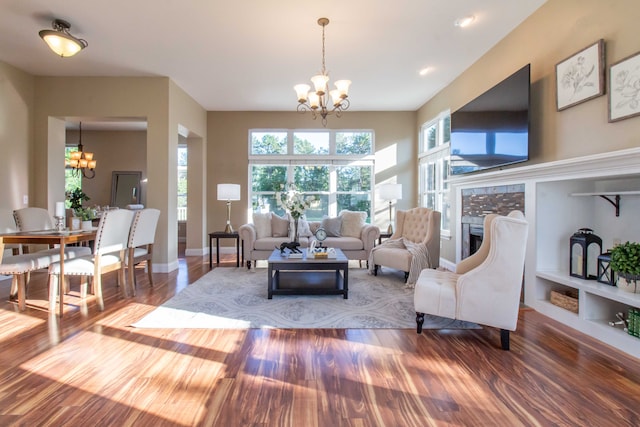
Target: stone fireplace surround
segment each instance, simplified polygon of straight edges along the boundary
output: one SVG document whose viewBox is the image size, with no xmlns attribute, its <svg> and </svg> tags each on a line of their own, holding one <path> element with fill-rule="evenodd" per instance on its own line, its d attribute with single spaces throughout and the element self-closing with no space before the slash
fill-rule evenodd
<svg viewBox="0 0 640 427">
<path fill-rule="evenodd" d="M 461 260 L 474 253 L 479 247 L 483 237 L 483 226 L 484 218 L 487 214 L 494 213 L 502 215 L 506 215 L 513 210 L 521 210 L 524 214 L 525 194 L 525 184 L 516 184 L 512 185 L 503 185 L 465 189 L 461 191 L 461 199 L 462 203 L 461 210 Z"/>
</svg>

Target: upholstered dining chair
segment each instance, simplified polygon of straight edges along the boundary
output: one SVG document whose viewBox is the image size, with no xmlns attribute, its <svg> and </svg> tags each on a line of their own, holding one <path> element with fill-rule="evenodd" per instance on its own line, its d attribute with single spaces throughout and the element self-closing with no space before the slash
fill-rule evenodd
<svg viewBox="0 0 640 427">
<path fill-rule="evenodd" d="M 448 318 L 468 321 L 501 329 L 501 345 L 504 350 L 509 350 L 509 332 L 516 329 L 519 308 L 528 230 L 528 224 L 521 211 L 513 211 L 507 216 L 492 214 L 486 216 L 484 222 L 484 236 L 480 247 L 476 253 L 457 264 L 455 273 L 449 271 L 423 270 L 416 283 L 414 294 L 414 301 L 417 325 L 417 332 L 421 334 L 425 313 Z"/>
<path fill-rule="evenodd" d="M 12 210 L 8 209 L 0 209 L 0 233 L 10 233 L 18 231 L 13 214 Z M 21 244 L 4 244 L 4 250 L 11 250 L 13 255 L 18 255 L 21 251 Z"/>
<path fill-rule="evenodd" d="M 26 231 L 49 230 L 54 229 L 54 223 L 49 211 L 43 208 L 35 207 L 28 207 L 19 209 L 13 211 L 13 214 L 16 226 L 19 231 Z M 26 244 L 22 249 L 25 253 L 33 249 Z"/>
<path fill-rule="evenodd" d="M 100 310 L 104 310 L 104 302 L 102 292 L 102 275 L 109 272 L 118 271 L 118 284 L 122 289 L 124 296 L 128 296 L 125 273 L 125 256 L 129 234 L 132 222 L 133 212 L 125 209 L 105 211 L 102 215 L 98 226 L 94 248 L 93 255 L 81 257 L 65 261 L 64 266 L 64 276 L 79 276 L 81 280 L 81 298 L 86 298 L 87 290 L 87 278 L 92 276 L 92 291 L 96 297 Z M 58 292 L 63 292 L 68 286 L 61 287 L 61 283 L 67 281 L 66 277 L 60 277 L 60 263 L 54 263 L 49 266 L 49 309 L 51 313 L 55 312 L 56 303 Z"/>
<path fill-rule="evenodd" d="M 377 275 L 380 266 L 385 266 L 405 272 L 405 283 L 413 284 L 422 270 L 426 268 L 435 268 L 439 267 L 440 249 L 440 242 L 441 212 L 425 208 L 419 207 L 404 211 L 398 210 L 396 216 L 396 225 L 395 230 L 391 237 L 380 245 L 372 249 L 369 260 L 369 267 L 373 269 L 373 274 Z"/>
<path fill-rule="evenodd" d="M 48 210 L 36 207 L 28 207 L 15 210 L 13 212 L 14 217 L 17 228 L 22 231 L 45 230 L 53 229 L 54 225 L 53 220 Z"/>
<path fill-rule="evenodd" d="M 60 254 L 58 249 L 51 247 L 47 249 L 44 245 L 35 245 L 31 247 L 27 245 L 13 245 L 13 256 L 7 256 L 0 265 L 0 274 L 13 276 L 10 292 L 10 300 L 19 300 L 22 310 L 24 306 L 24 298 L 19 298 L 20 294 L 26 295 L 31 272 L 49 267 L 52 262 L 60 261 Z M 49 230 L 54 228 L 53 220 L 46 209 L 35 207 L 28 207 L 13 211 L 13 218 L 16 228 L 20 231 L 26 231 Z M 91 254 L 90 249 L 86 247 L 65 247 L 65 259 L 70 259 Z M 22 246 L 21 250 L 22 254 L 17 254 L 21 251 L 14 246 Z M 15 229 L 6 232 L 16 231 Z"/>
<path fill-rule="evenodd" d="M 155 234 L 161 210 L 150 208 L 135 210 L 127 245 L 127 261 L 128 283 L 134 296 L 136 292 L 135 265 L 147 260 L 147 274 L 150 285 L 153 286 L 153 268 L 152 264 L 153 246 L 155 239 Z"/>
</svg>

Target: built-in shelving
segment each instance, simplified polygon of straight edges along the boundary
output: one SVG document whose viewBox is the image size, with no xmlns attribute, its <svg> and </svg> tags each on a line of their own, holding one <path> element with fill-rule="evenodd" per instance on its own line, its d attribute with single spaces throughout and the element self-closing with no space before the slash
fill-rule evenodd
<svg viewBox="0 0 640 427">
<path fill-rule="evenodd" d="M 570 237 L 580 228 L 590 228 L 603 240 L 603 248 L 611 247 L 618 241 L 640 241 L 640 230 L 637 213 L 640 209 L 640 153 L 640 146 L 619 151 L 605 152 L 580 157 L 468 175 L 457 175 L 449 180 L 456 195 L 455 206 L 461 206 L 462 190 L 503 185 L 525 184 L 525 215 L 530 224 L 525 265 L 524 300 L 526 305 L 551 318 L 640 359 L 640 339 L 627 334 L 620 326 L 612 327 L 609 322 L 615 320 L 618 312 L 626 313 L 630 307 L 640 308 L 640 294 L 629 293 L 603 283 L 571 277 L 568 272 L 570 260 Z M 565 291 L 578 289 L 578 314 L 551 303 L 551 291 Z M 461 254 L 462 221 L 458 216 L 456 223 L 456 254 Z M 615 207 L 617 216 L 612 218 L 610 204 Z M 600 198 L 607 199 L 607 203 L 601 203 Z"/>
<path fill-rule="evenodd" d="M 615 209 L 615 214 L 618 218 L 620 214 L 620 204 L 621 196 L 626 195 L 640 195 L 640 191 L 622 191 L 620 192 L 603 192 L 581 193 L 572 193 L 571 196 L 597 196 L 602 198 L 607 201 L 613 205 Z M 609 198 L 613 196 L 613 200 Z"/>
</svg>

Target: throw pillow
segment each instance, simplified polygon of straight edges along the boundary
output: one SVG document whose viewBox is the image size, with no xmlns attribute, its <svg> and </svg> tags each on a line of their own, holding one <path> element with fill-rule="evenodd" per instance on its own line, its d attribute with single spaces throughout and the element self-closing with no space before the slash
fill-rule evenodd
<svg viewBox="0 0 640 427">
<path fill-rule="evenodd" d="M 274 213 L 272 213 L 271 218 L 271 236 L 276 237 L 285 237 L 289 235 L 289 219 L 286 217 L 281 217 Z"/>
<path fill-rule="evenodd" d="M 352 211 L 344 210 L 339 213 L 339 215 L 342 219 L 341 232 L 342 236 L 360 238 L 362 228 L 365 224 L 367 213 L 362 211 Z"/>
<path fill-rule="evenodd" d="M 257 237 L 259 239 L 269 237 L 271 237 L 272 233 L 271 224 L 271 211 L 266 213 L 253 213 L 253 223 L 256 229 Z"/>
<path fill-rule="evenodd" d="M 342 218 L 338 217 L 334 218 L 325 217 L 322 221 L 322 228 L 324 228 L 327 233 L 327 237 L 341 237 L 341 232 Z"/>
</svg>

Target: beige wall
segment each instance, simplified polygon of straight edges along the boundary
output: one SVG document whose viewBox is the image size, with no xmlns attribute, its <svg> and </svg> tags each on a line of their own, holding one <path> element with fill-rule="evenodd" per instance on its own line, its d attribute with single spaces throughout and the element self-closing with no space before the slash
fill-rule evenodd
<svg viewBox="0 0 640 427">
<path fill-rule="evenodd" d="M 217 201 L 216 187 L 218 183 L 241 183 L 242 200 L 232 204 L 232 227 L 237 228 L 249 220 L 250 204 L 248 198 L 248 133 L 250 129 L 323 129 L 320 120 L 313 120 L 309 113 L 305 114 L 294 112 L 208 112 L 208 133 L 209 137 L 207 189 L 209 231 L 223 230 L 226 219 L 226 203 Z M 398 208 L 405 209 L 414 206 L 417 200 L 416 187 L 412 185 L 416 175 L 417 136 L 415 112 L 346 112 L 341 118 L 329 117 L 327 129 L 370 129 L 375 132 L 376 160 L 375 180 L 377 184 L 387 180 L 402 183 L 404 188 L 404 199 L 398 202 Z M 376 206 L 376 224 L 386 228 L 388 215 L 387 206 L 380 202 Z"/>
<path fill-rule="evenodd" d="M 94 153 L 94 157 L 98 162 L 94 179 L 83 179 L 83 191 L 91 198 L 85 205 L 110 205 L 112 176 L 112 171 L 142 171 L 142 180 L 146 180 L 146 131 L 89 131 L 82 129 L 82 141 L 85 151 Z M 66 141 L 67 145 L 77 146 L 79 139 L 78 130 L 66 130 Z M 141 188 L 141 203 L 146 204 L 146 184 L 142 183 Z"/>
<path fill-rule="evenodd" d="M 23 196 L 30 195 L 30 187 L 32 180 L 30 156 L 32 152 L 33 136 L 34 84 L 34 77 L 7 64 L 0 62 L 0 187 L 0 207 L 5 215 L 15 209 L 27 206 L 23 202 Z"/>
<path fill-rule="evenodd" d="M 633 118 L 614 123 L 608 123 L 607 96 L 602 96 L 562 111 L 556 112 L 555 81 L 555 64 L 602 38 L 605 42 L 606 66 L 640 50 L 637 32 L 637 19 L 640 15 L 640 3 L 636 0 L 550 0 L 446 88 L 418 110 L 418 125 L 434 117 L 439 113 L 449 108 L 454 111 L 526 64 L 531 62 L 531 114 L 530 161 L 519 166 L 617 150 L 637 146 L 640 139 L 640 117 Z M 442 256 L 451 261 L 455 260 L 455 237 L 450 241 L 443 241 Z M 457 206 L 453 205 L 452 212 L 459 215 Z"/>
</svg>

